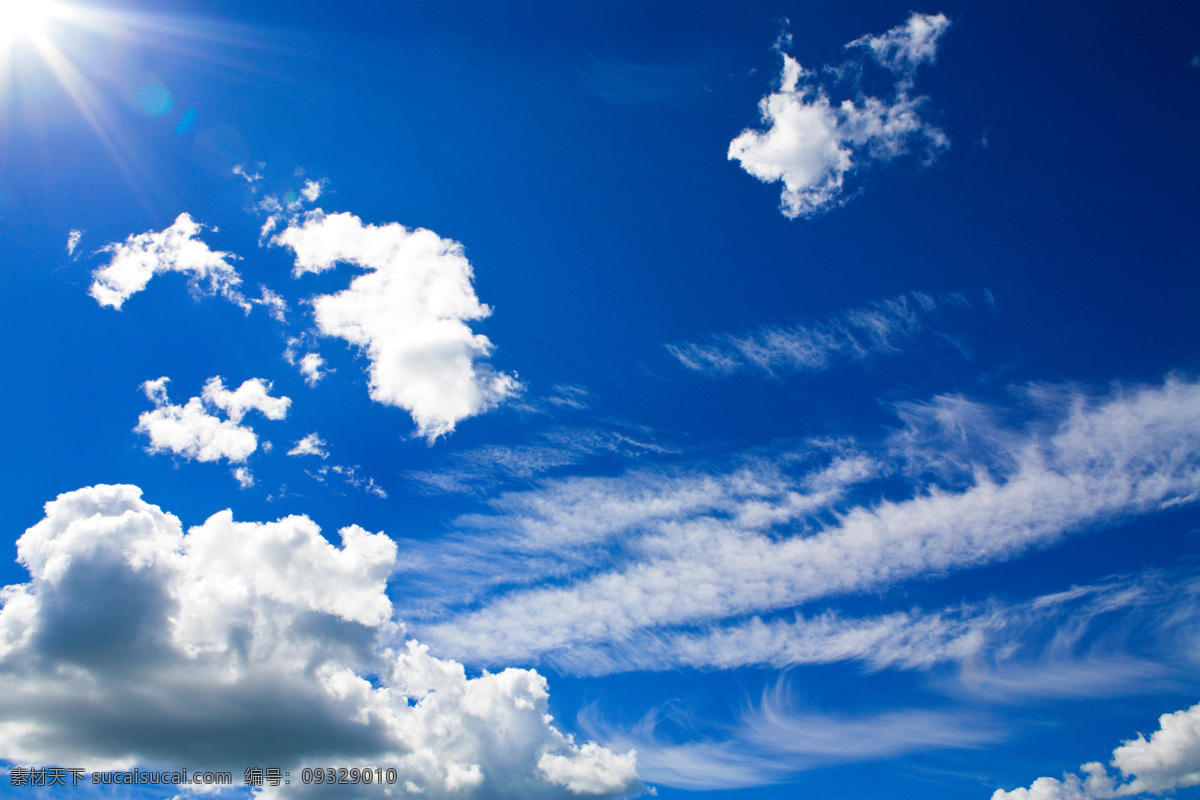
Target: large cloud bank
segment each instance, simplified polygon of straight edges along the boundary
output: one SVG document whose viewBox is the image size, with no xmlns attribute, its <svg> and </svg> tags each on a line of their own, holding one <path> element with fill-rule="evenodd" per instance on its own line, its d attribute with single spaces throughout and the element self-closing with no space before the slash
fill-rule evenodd
<svg viewBox="0 0 1200 800">
<path fill-rule="evenodd" d="M 479 302 L 472 285 L 473 271 L 460 244 L 425 229 L 408 229 L 396 223 L 379 226 L 366 224 L 350 213 L 328 214 L 317 208 L 273 237 L 272 244 L 288 247 L 295 253 L 295 275 L 324 272 L 343 262 L 370 270 L 354 279 L 344 291 L 312 298 L 315 323 L 322 334 L 337 337 L 364 349 L 370 361 L 370 393 L 374 401 L 407 409 L 416 423 L 419 434 L 431 440 L 452 431 L 458 421 L 484 412 L 520 390 L 514 376 L 494 371 L 486 361 L 494 346 L 486 336 L 472 332 L 469 322 L 487 317 L 492 309 Z"/>
<path fill-rule="evenodd" d="M 758 106 L 766 131 L 746 129 L 729 144 L 728 159 L 737 160 L 748 173 L 765 182 L 782 182 L 781 211 L 790 218 L 815 216 L 842 203 L 847 174 L 872 163 L 883 163 L 917 149 L 930 159 L 949 144 L 943 132 L 920 117 L 925 98 L 911 95 L 915 71 L 920 64 L 935 60 L 937 40 L 950 24 L 944 15 L 913 14 L 906 23 L 878 36 L 866 36 L 848 44 L 848 48 L 863 51 L 895 77 L 891 96 L 882 98 L 862 94 L 835 105 L 814 71 L 806 70 L 785 52 L 779 90 L 764 97 Z M 824 72 L 844 77 L 861 72 L 861 64 L 852 61 Z"/>
<path fill-rule="evenodd" d="M 239 770 L 258 764 L 297 770 L 303 765 L 392 766 L 400 773 L 394 791 L 469 798 L 620 797 L 640 791 L 633 753 L 618 754 L 591 743 L 578 746 L 551 723 L 545 679 L 532 670 L 512 669 L 468 679 L 461 664 L 436 658 L 413 640 L 393 649 L 403 634 L 384 589 L 398 552 L 389 537 L 353 526 L 342 529 L 340 549 L 324 539 L 311 519 L 295 515 L 270 523 L 238 522 L 225 510 L 185 534 L 177 518 L 142 500 L 137 486 L 100 486 L 71 491 L 46 505 L 46 517 L 17 540 L 18 556 L 32 580 L 3 588 L 0 617 L 0 759 L 99 768 L 137 765 Z M 280 797 L 305 791 L 295 783 L 263 791 Z"/>
</svg>

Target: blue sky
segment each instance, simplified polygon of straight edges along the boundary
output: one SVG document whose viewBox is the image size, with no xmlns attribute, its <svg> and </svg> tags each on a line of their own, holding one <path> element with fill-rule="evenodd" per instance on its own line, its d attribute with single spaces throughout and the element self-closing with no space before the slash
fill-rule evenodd
<svg viewBox="0 0 1200 800">
<path fill-rule="evenodd" d="M 298 780 L 305 766 L 396 769 L 394 785 L 344 787 L 329 796 L 777 798 L 794 796 L 1078 800 L 1165 793 L 1200 798 L 1200 349 L 1199 227 L 1200 12 L 1129 4 L 659 3 L 26 3 L 0 3 L 0 295 L 5 381 L 0 586 L 0 759 L 7 768 L 231 770 L 237 796 L 318 797 L 331 791 Z M 172 797 L 196 790 L 78 785 L 71 795 Z M 253 790 L 242 785 L 247 766 L 289 770 L 292 784 Z M 68 792 L 11 785 L 4 796 Z"/>
</svg>

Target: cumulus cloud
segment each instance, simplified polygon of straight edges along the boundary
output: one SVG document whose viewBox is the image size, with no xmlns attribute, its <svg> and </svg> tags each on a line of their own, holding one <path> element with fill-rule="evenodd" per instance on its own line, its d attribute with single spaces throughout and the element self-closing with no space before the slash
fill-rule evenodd
<svg viewBox="0 0 1200 800">
<path fill-rule="evenodd" d="M 309 387 L 314 386 L 322 380 L 326 374 L 335 371 L 328 367 L 323 357 L 316 352 L 307 352 L 302 356 L 298 354 L 300 349 L 311 345 L 310 336 L 306 334 L 302 336 L 289 338 L 284 353 L 284 358 L 289 364 L 298 368 Z"/>
<path fill-rule="evenodd" d="M 879 98 L 860 93 L 837 104 L 831 101 L 828 88 L 819 82 L 819 72 L 807 70 L 785 52 L 779 90 L 760 100 L 759 111 L 766 130 L 746 129 L 729 144 L 728 159 L 740 161 L 743 169 L 763 182 L 782 182 L 781 211 L 790 218 L 814 216 L 843 203 L 846 176 L 873 163 L 887 162 L 914 150 L 931 159 L 949 144 L 943 132 L 920 117 L 927 98 L 910 95 L 916 66 L 935 59 L 937 40 L 950 24 L 946 16 L 913 14 L 906 23 L 880 36 L 867 36 L 850 43 L 846 47 L 863 50 L 894 76 L 891 97 Z M 862 65 L 852 60 L 837 68 L 827 68 L 823 74 L 859 75 Z"/>
<path fill-rule="evenodd" d="M 181 213 L 172 225 L 162 231 L 131 235 L 122 243 L 111 243 L 100 250 L 112 256 L 107 265 L 93 272 L 93 282 L 88 292 L 101 306 L 119 309 L 128 298 L 144 289 L 154 275 L 170 272 L 187 274 L 192 291 L 209 295 L 219 294 L 240 306 L 249 314 L 251 306 L 239 291 L 241 279 L 232 263 L 238 257 L 231 253 L 211 250 L 198 236 L 205 226 L 195 222 L 188 213 Z"/>
<path fill-rule="evenodd" d="M 258 449 L 258 440 L 254 431 L 241 423 L 246 411 L 257 410 L 270 420 L 285 419 L 291 400 L 286 397 L 271 397 L 271 383 L 258 378 L 247 379 L 236 391 L 226 389 L 220 377 L 210 378 L 203 387 L 201 397 L 193 397 L 183 406 L 170 403 L 166 388 L 169 378 L 165 377 L 143 383 L 142 390 L 155 405 L 153 410 L 142 413 L 134 430 L 149 437 L 149 450 L 154 453 L 165 452 L 204 462 L 226 461 L 241 464 Z M 234 475 L 243 489 L 253 484 L 253 479 L 247 467 L 235 468 Z M 223 410 L 227 416 L 224 420 L 216 414 Z"/>
<path fill-rule="evenodd" d="M 307 353 L 300 358 L 297 364 L 308 385 L 313 386 L 323 378 L 326 373 L 323 369 L 325 363 L 323 358 L 318 353 Z"/>
<path fill-rule="evenodd" d="M 913 292 L 849 310 L 816 322 L 788 327 L 768 326 L 740 335 L 717 336 L 707 343 L 669 344 L 666 348 L 684 367 L 711 376 L 722 376 L 749 369 L 770 375 L 823 370 L 840 359 L 858 360 L 897 351 L 928 329 L 928 324 L 947 308 L 966 308 L 971 304 L 962 296 L 955 294 L 936 297 L 920 292 Z"/>
<path fill-rule="evenodd" d="M 203 388 L 202 395 L 205 402 L 224 411 L 232 422 L 239 424 L 248 410 L 257 410 L 270 420 L 281 420 L 285 418 L 291 401 L 288 397 L 271 397 L 269 393 L 272 387 L 271 382 L 258 378 L 252 378 L 245 381 L 237 390 L 231 391 L 225 388 L 222 380 L 219 376 L 208 379 Z"/>
<path fill-rule="evenodd" d="M 271 238 L 271 244 L 290 248 L 295 255 L 294 275 L 323 272 L 342 262 L 368 269 L 341 292 L 313 297 L 311 302 L 318 331 L 362 348 L 368 357 L 371 399 L 408 410 L 417 426 L 418 433 L 430 440 L 451 432 L 460 420 L 482 413 L 517 393 L 521 387 L 514 376 L 495 371 L 486 361 L 494 347 L 485 335 L 473 333 L 468 323 L 487 317 L 492 310 L 478 301 L 472 285 L 473 272 L 460 244 L 423 229 L 408 229 L 396 223 L 379 226 L 366 224 L 350 213 L 327 214 L 315 208 Z"/>
<path fill-rule="evenodd" d="M 1104 765 L 1098 762 L 1089 762 L 1080 768 L 1086 777 L 1068 773 L 1061 780 L 1049 777 L 1038 778 L 1029 788 L 1018 788 L 1011 791 L 996 790 L 991 800 L 1099 800 L 1152 793 L 1159 794 L 1179 788 L 1200 785 L 1200 703 L 1187 709 L 1161 715 L 1158 728 L 1148 740 L 1140 732 L 1136 739 L 1126 741 L 1114 750 L 1109 765 L 1120 773 L 1116 783 Z"/>
<path fill-rule="evenodd" d="M 879 589 L 909 579 L 1010 559 L 1078 532 L 1128 516 L 1156 512 L 1166 501 L 1190 497 L 1200 486 L 1200 384 L 1171 377 L 1162 386 L 1119 390 L 1102 399 L 1067 393 L 1056 407 L 1012 438 L 1004 460 L 986 452 L 961 488 L 919 483 L 907 499 L 878 498 L 848 507 L 841 505 L 848 487 L 895 468 L 884 459 L 842 453 L 812 472 L 796 474 L 766 461 L 726 474 L 631 474 L 615 478 L 559 480 L 533 492 L 503 496 L 494 514 L 464 520 L 483 530 L 449 543 L 433 557 L 448 576 L 469 575 L 476 593 L 470 605 L 456 608 L 450 599 L 439 605 L 437 586 L 422 585 L 411 603 L 420 610 L 422 638 L 464 659 L 493 663 L 553 656 L 581 646 L 623 641 L 642 632 L 791 608 L 824 598 Z M 816 516 L 831 507 L 838 511 L 833 520 Z M 1011 465 L 989 472 L 986 463 Z"/>
<path fill-rule="evenodd" d="M 297 442 L 293 448 L 288 451 L 287 455 L 292 456 L 302 456 L 311 455 L 318 456 L 323 459 L 327 458 L 329 454 L 327 448 L 327 443 L 315 432 L 307 435 Z"/>
<path fill-rule="evenodd" d="M 329 764 L 392 767 L 399 772 L 398 787 L 430 797 L 505 798 L 619 797 L 639 793 L 635 756 L 577 742 L 557 728 L 547 712 L 547 681 L 533 670 L 511 669 L 468 678 L 461 664 L 437 658 L 415 640 L 394 648 L 404 629 L 393 617 L 385 586 L 396 559 L 396 545 L 384 535 L 349 526 L 340 531 L 341 547 L 328 542 L 309 518 L 293 515 L 271 523 L 239 522 L 226 510 L 184 533 L 178 518 L 143 500 L 137 486 L 95 486 L 67 493 L 46 505 L 46 517 L 17 540 L 18 556 L 31 581 L 3 588 L 0 612 L 0 689 L 8 699 L 0 709 L 0 758 L 16 762 L 71 764 L 90 770 L 160 764 L 238 770 L 248 763 L 265 763 L 292 770 Z M 295 785 L 264 788 L 266 797 L 311 796 L 315 789 Z"/>
</svg>

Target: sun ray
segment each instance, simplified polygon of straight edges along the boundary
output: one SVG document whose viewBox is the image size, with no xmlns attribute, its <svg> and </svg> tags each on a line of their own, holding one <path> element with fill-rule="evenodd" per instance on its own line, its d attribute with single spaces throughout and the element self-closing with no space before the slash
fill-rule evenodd
<svg viewBox="0 0 1200 800">
<path fill-rule="evenodd" d="M 145 52 L 160 51 L 248 76 L 262 70 L 264 50 L 282 50 L 276 46 L 264 46 L 262 32 L 231 24 L 147 11 L 133 12 L 90 3 L 71 3 L 60 0 L 0 0 L 0 102 L 9 104 L 2 127 L 36 139 L 38 128 L 53 118 L 55 84 L 105 150 L 111 160 L 147 211 L 155 207 L 152 198 L 164 192 L 153 151 L 139 144 L 128 111 L 142 117 L 159 117 L 182 133 L 197 116 L 196 108 L 177 105 L 169 87 L 144 65 Z M 7 142 L 0 142 L 0 151 L 6 150 Z"/>
</svg>

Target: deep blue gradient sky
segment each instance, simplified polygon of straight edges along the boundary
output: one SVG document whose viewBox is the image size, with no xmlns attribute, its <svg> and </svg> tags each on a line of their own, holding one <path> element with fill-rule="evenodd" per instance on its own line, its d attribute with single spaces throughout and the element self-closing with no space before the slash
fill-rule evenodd
<svg viewBox="0 0 1200 800">
<path fill-rule="evenodd" d="M 351 3 L 89 3 L 61 6 L 37 33 L 0 33 L 0 319 L 5 382 L 0 581 L 0 692 L 19 701 L 0 715 L 0 760 L 15 765 L 198 767 L 301 766 L 394 764 L 433 797 L 633 796 L 653 786 L 661 797 L 1096 798 L 1167 790 L 1199 798 L 1200 522 L 1200 11 L 1184 4 L 1081 3 L 912 6 L 888 2 Z M 507 667 L 545 677 L 553 729 L 531 710 L 508 750 L 488 738 L 424 739 L 411 728 L 505 730 L 524 706 L 474 713 L 424 699 L 419 668 L 395 659 L 410 639 L 466 674 L 433 694 L 485 689 L 511 705 L 519 690 L 485 683 Z M 159 411 L 188 403 L 217 375 L 231 391 L 253 380 L 291 402 L 279 419 L 196 399 L 209 424 L 253 430 L 253 453 L 207 455 L 153 437 L 149 381 L 169 377 Z M 132 244 L 173 228 L 182 213 L 199 225 L 191 244 L 227 254 L 239 295 L 190 288 L 179 250 L 154 251 L 154 276 L 111 308 L 94 287 Z M 436 256 L 380 258 L 369 237 L 395 243 L 418 228 L 448 240 Z M 334 332 L 328 298 L 373 275 L 392 277 L 344 304 L 358 343 Z M 789 216 L 785 192 L 813 173 L 836 184 L 814 208 Z M 322 678 L 336 668 L 365 679 L 369 698 L 354 708 Z M 916 54 L 916 22 L 941 26 L 907 68 L 880 56 L 885 38 Z M 1118 747 L 1143 733 L 1148 751 L 1176 754 L 1154 771 Z M 226 508 L 243 528 L 218 531 L 202 557 L 200 526 Z M 230 715 L 148 711 L 176 696 Z M 351 557 L 347 525 L 385 534 Z M 179 518 L 141 540 L 148 505 Z M 435 310 L 444 298 L 488 306 L 489 316 Z M 418 410 L 406 393 L 452 371 Z M 393 733 L 355 733 L 367 706 Z M 263 286 L 288 305 L 282 321 L 261 304 Z M 796 116 L 773 121 L 759 113 L 771 97 Z M 305 353 L 320 354 L 319 380 L 298 368 Z M 324 455 L 288 453 L 316 433 Z M 293 531 L 252 556 L 264 531 Z M 795 185 L 763 178 L 776 163 Z M 735 160 L 735 139 L 761 148 Z M 472 400 L 489 379 L 508 387 Z"/>
</svg>

